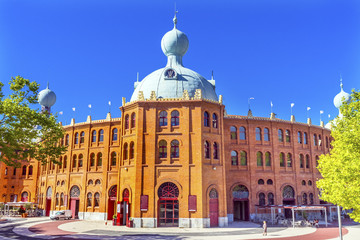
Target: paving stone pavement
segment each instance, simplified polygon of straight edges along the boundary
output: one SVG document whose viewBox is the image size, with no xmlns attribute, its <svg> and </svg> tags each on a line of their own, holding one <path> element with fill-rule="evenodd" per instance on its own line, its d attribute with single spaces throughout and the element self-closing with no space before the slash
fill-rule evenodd
<svg viewBox="0 0 360 240">
<path fill-rule="evenodd" d="M 128 240 L 166 239 L 183 240 L 198 240 L 202 239 L 217 240 L 246 239 L 250 240 L 262 239 L 293 240 L 324 240 L 329 239 L 333 240 L 338 239 L 338 229 L 333 225 L 327 228 L 298 228 L 268 227 L 268 237 L 262 237 L 262 230 L 259 224 L 248 222 L 237 222 L 232 224 L 228 227 L 222 228 L 145 228 L 141 229 L 129 228 L 122 226 L 112 226 L 110 220 L 106 226 L 104 221 L 82 221 L 78 220 L 60 221 L 51 221 L 47 218 L 41 217 L 39 218 L 15 219 L 9 219 L 9 221 L 0 221 L 0 239 L 8 240 L 13 239 L 29 240 L 40 239 L 68 240 L 73 239 L 94 240 L 98 239 L 109 240 L 127 239 Z M 348 225 L 344 231 L 344 240 L 360 240 L 360 225 Z"/>
</svg>

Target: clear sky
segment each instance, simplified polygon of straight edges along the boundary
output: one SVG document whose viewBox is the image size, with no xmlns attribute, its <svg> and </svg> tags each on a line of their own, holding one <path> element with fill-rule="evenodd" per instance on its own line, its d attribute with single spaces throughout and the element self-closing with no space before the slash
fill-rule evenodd
<svg viewBox="0 0 360 240">
<path fill-rule="evenodd" d="M 271 100 L 274 105 L 273 109 L 279 118 L 290 120 L 290 104 L 295 103 L 293 111 L 297 121 L 306 122 L 307 113 L 306 108 L 311 107 L 309 114 L 315 124 L 319 124 L 319 111 L 324 110 L 323 119 L 327 122 L 329 113 L 332 119 L 338 112 L 333 103 L 333 98 L 340 90 L 339 83 L 340 73 L 343 78 L 344 90 L 360 89 L 360 0 L 278 0 L 176 1 L 178 12 L 178 29 L 186 33 L 189 39 L 189 49 L 183 60 L 184 66 L 198 72 L 209 80 L 213 69 L 217 95 L 223 95 L 228 114 L 247 115 L 249 97 L 254 97 L 251 107 L 255 116 L 269 117 Z M 160 42 L 163 35 L 173 27 L 174 1 L 164 0 L 140 1 L 50 0 L 0 0 L 0 82 L 8 82 L 12 76 L 20 75 L 40 83 L 43 90 L 49 81 L 51 89 L 57 94 L 57 101 L 51 111 L 56 112 L 64 111 L 59 120 L 68 124 L 74 115 L 77 122 L 84 122 L 90 111 L 87 104 L 92 104 L 91 114 L 93 119 L 104 119 L 109 110 L 108 101 L 112 101 L 111 112 L 113 117 L 120 117 L 121 97 L 130 100 L 137 71 L 140 75 L 140 80 L 152 72 L 166 65 L 166 58 L 161 50 Z M 74 106 L 77 112 L 71 111 Z"/>
</svg>

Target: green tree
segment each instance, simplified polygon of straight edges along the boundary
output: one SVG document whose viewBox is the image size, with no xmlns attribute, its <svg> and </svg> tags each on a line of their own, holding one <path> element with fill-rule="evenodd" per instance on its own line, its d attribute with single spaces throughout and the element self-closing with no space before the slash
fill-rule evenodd
<svg viewBox="0 0 360 240">
<path fill-rule="evenodd" d="M 321 189 L 321 199 L 343 207 L 345 209 L 354 209 L 350 217 L 360 223 L 360 137 L 360 92 L 353 91 L 351 95 L 351 101 L 342 105 L 340 109 L 343 117 L 338 117 L 333 121 L 332 126 L 331 133 L 333 140 L 331 143 L 332 147 L 330 154 L 322 155 L 320 156 L 318 168 L 323 178 L 317 181 L 318 188 Z"/>
<path fill-rule="evenodd" d="M 44 163 L 51 161 L 58 163 L 56 159 L 66 151 L 65 147 L 58 144 L 59 139 L 63 137 L 64 133 L 63 129 L 57 121 L 56 116 L 42 112 L 37 108 L 39 107 L 37 99 L 39 85 L 35 81 L 31 82 L 27 79 L 18 76 L 9 82 L 10 90 L 9 94 L 5 96 L 3 90 L 4 84 L 0 81 L 0 160 L 9 166 L 19 167 L 22 160 L 35 159 Z"/>
</svg>

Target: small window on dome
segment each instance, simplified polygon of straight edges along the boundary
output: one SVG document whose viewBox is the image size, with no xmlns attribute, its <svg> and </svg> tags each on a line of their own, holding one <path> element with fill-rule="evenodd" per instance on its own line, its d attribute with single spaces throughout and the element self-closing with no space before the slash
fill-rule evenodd
<svg viewBox="0 0 360 240">
<path fill-rule="evenodd" d="M 177 79 L 177 74 L 175 70 L 171 68 L 170 68 L 166 70 L 164 74 L 165 75 L 165 79 Z"/>
</svg>

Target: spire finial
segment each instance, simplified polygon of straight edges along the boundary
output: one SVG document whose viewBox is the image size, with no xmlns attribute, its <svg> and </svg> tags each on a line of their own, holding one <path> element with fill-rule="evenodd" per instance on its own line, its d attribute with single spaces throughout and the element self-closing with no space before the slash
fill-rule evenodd
<svg viewBox="0 0 360 240">
<path fill-rule="evenodd" d="M 139 82 L 139 72 L 137 72 L 137 82 Z"/>
<path fill-rule="evenodd" d="M 214 80 L 214 75 L 213 71 L 214 73 L 213 69 L 212 72 L 211 80 Z"/>
<path fill-rule="evenodd" d="M 49 82 L 47 82 L 47 89 L 49 89 Z"/>
<path fill-rule="evenodd" d="M 176 10 L 176 4 L 175 2 L 174 13 L 175 11 L 173 20 L 174 26 L 174 28 L 176 28 L 177 22 L 177 15 L 175 15 L 179 12 Z"/>
<path fill-rule="evenodd" d="M 342 76 L 340 74 L 340 85 L 341 89 L 343 89 Z"/>
</svg>

